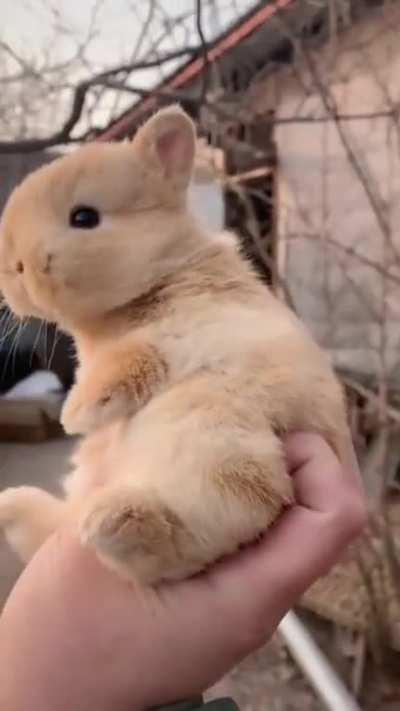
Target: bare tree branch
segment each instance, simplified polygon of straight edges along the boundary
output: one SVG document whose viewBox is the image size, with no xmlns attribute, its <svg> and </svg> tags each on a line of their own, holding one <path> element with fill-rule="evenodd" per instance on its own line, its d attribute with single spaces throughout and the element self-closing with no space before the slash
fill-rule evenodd
<svg viewBox="0 0 400 711">
<path fill-rule="evenodd" d="M 92 87 L 100 85 L 106 86 L 108 78 L 140 70 L 154 68 L 185 56 L 193 56 L 199 53 L 199 46 L 189 46 L 183 49 L 161 55 L 154 59 L 122 64 L 104 71 L 78 84 L 75 88 L 70 114 L 60 129 L 49 136 L 44 138 L 36 138 L 12 141 L 0 141 L 0 153 L 32 152 L 78 140 L 72 137 L 72 132 L 81 117 L 87 93 Z M 121 83 L 121 88 L 126 85 Z"/>
<path fill-rule="evenodd" d="M 388 271 L 381 263 L 370 258 L 361 253 L 353 247 L 342 244 L 339 240 L 328 236 L 324 236 L 324 240 L 334 248 L 344 253 L 349 257 L 353 258 L 361 264 L 374 270 L 382 277 L 386 278 L 394 284 L 400 285 L 400 275 L 395 274 L 391 271 Z M 288 236 L 288 238 L 292 240 L 297 239 L 311 239 L 314 241 L 322 240 L 319 234 L 313 234 L 309 233 L 304 235 L 299 234 Z"/>
<path fill-rule="evenodd" d="M 196 0 L 196 27 L 201 43 L 203 62 L 203 71 L 201 92 L 199 98 L 201 103 L 205 99 L 209 83 L 209 69 L 208 48 L 203 29 L 202 14 L 203 7 L 202 0 Z"/>
<path fill-rule="evenodd" d="M 366 165 L 362 163 L 361 158 L 352 147 L 338 117 L 339 113 L 335 99 L 326 82 L 324 82 L 313 57 L 302 37 L 293 33 L 292 29 L 284 13 L 277 13 L 277 19 L 286 34 L 291 40 L 298 51 L 312 78 L 314 86 L 323 104 L 325 110 L 332 118 L 335 124 L 340 141 L 348 159 L 349 163 L 357 178 L 366 196 L 371 207 L 378 225 L 385 239 L 390 245 L 394 255 L 398 256 L 397 250 L 393 244 L 390 225 L 387 219 L 387 207 L 377 187 L 373 185 L 372 178 Z"/>
</svg>

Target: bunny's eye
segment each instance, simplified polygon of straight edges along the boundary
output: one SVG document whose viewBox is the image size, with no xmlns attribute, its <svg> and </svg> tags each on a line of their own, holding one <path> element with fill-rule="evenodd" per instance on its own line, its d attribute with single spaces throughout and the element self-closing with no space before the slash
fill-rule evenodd
<svg viewBox="0 0 400 711">
<path fill-rule="evenodd" d="M 100 222 L 100 215 L 98 211 L 94 208 L 85 205 L 81 205 L 76 207 L 72 209 L 70 214 L 69 221 L 70 226 L 75 228 L 82 229 L 92 229 L 98 226 Z"/>
</svg>

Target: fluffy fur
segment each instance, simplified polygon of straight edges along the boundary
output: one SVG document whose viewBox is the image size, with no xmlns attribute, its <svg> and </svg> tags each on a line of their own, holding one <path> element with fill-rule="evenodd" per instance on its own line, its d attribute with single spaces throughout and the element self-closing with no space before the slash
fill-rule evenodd
<svg viewBox="0 0 400 711">
<path fill-rule="evenodd" d="M 322 434 L 340 455 L 348 445 L 348 434 L 342 393 L 328 360 L 293 314 L 260 283 L 249 264 L 240 256 L 237 241 L 231 234 L 205 234 L 186 210 L 186 194 L 195 154 L 195 134 L 192 122 L 178 107 L 166 108 L 152 117 L 130 143 L 89 145 L 33 173 L 14 191 L 2 217 L 0 247 L 0 286 L 10 307 L 20 316 L 33 315 L 55 321 L 75 338 L 80 363 L 76 382 L 66 402 L 62 420 L 67 432 L 85 435 L 74 458 L 74 470 L 65 483 L 66 497 L 62 502 L 43 492 L 25 487 L 0 493 L 0 522 L 10 542 L 25 559 L 61 524 L 74 522 L 84 543 L 93 546 L 105 563 L 125 576 L 145 584 L 188 576 L 256 537 L 293 501 L 292 483 L 286 473 L 279 435 L 290 430 L 313 430 Z M 70 210 L 82 204 L 98 209 L 102 221 L 93 229 L 77 229 L 69 225 Z"/>
</svg>

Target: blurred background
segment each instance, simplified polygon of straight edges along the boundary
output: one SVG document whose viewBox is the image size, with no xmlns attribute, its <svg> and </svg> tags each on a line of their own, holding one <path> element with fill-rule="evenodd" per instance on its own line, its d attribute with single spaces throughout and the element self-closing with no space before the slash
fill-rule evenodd
<svg viewBox="0 0 400 711">
<path fill-rule="evenodd" d="M 337 566 L 299 601 L 299 614 L 363 709 L 388 711 L 400 708 L 400 123 L 400 6 L 398 0 L 145 0 L 90 0 L 66 3 L 55 0 L 1 0 L 5 19 L 0 30 L 0 212 L 12 188 L 35 168 L 87 141 L 119 141 L 132 138 L 140 124 L 159 107 L 178 100 L 195 120 L 200 138 L 190 196 L 192 210 L 211 228 L 227 227 L 239 233 L 244 249 L 264 280 L 306 323 L 320 344 L 329 351 L 347 393 L 349 417 L 370 504 L 370 528 Z M 64 436 L 58 421 L 61 404 L 74 379 L 74 344 L 53 325 L 30 320 L 19 324 L 2 305 L 0 313 L 0 487 L 32 482 L 56 492 L 74 442 Z M 265 649 L 250 658 L 223 682 L 244 709 L 283 711 L 326 708 L 289 654 L 279 633 Z M 0 546 L 0 595 L 3 600 L 20 569 L 4 545 Z"/>
</svg>

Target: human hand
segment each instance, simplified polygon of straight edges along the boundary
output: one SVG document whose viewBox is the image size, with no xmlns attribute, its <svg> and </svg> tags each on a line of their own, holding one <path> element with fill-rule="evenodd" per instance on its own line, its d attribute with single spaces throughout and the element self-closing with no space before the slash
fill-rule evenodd
<svg viewBox="0 0 400 711">
<path fill-rule="evenodd" d="M 44 545 L 25 570 L 8 599 L 0 621 L 0 708 L 10 711 L 24 711 L 29 708 L 52 711 L 138 711 L 203 692 L 249 653 L 267 641 L 282 618 L 307 588 L 335 562 L 348 542 L 360 532 L 366 516 L 355 460 L 350 453 L 348 463 L 342 467 L 324 440 L 314 435 L 298 434 L 289 437 L 285 446 L 289 470 L 294 480 L 297 503 L 268 531 L 262 542 L 219 564 L 206 573 L 181 583 L 164 585 L 156 589 L 139 589 L 118 579 L 66 532 L 59 533 Z"/>
</svg>

